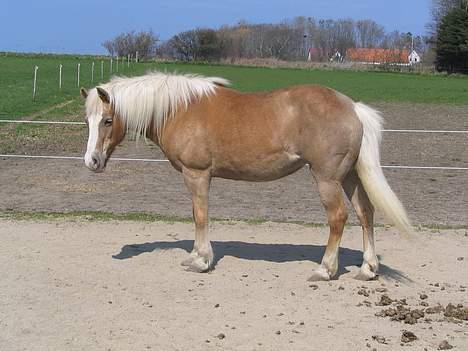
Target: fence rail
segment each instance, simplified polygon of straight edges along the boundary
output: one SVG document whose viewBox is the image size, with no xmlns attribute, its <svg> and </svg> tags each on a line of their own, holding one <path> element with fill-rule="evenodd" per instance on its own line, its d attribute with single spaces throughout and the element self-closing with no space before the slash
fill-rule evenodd
<svg viewBox="0 0 468 351">
<path fill-rule="evenodd" d="M 86 125 L 86 122 L 62 121 L 51 121 L 29 120 L 12 120 L 0 119 L 0 123 L 11 123 L 22 124 L 20 123 L 29 124 L 48 124 L 55 125 L 53 124 L 62 125 Z M 445 133 L 458 134 L 456 133 L 464 134 L 468 133 L 468 130 L 435 130 L 413 129 L 384 129 L 381 131 L 385 132 L 406 133 Z"/>
<path fill-rule="evenodd" d="M 24 155 L 4 154 L 0 154 L 0 158 L 9 158 L 32 159 L 40 159 L 63 160 L 67 160 L 82 161 L 84 160 L 83 156 L 64 156 L 42 155 Z M 389 169 L 410 169 L 433 170 L 445 170 L 460 171 L 464 171 L 468 170 L 468 167 L 456 167 L 434 166 L 417 166 L 395 165 L 383 165 L 382 168 Z M 136 158 L 132 158 L 112 157 L 111 160 L 121 162 L 151 162 L 155 163 L 170 162 L 166 159 L 158 159 Z"/>
<path fill-rule="evenodd" d="M 64 156 L 42 155 L 26 155 L 4 154 L 0 154 L 0 158 L 42 159 L 63 160 L 77 160 L 82 161 L 84 157 L 74 156 Z M 468 167 L 429 166 L 418 166 L 396 165 L 383 165 L 382 168 L 389 169 L 408 169 L 431 170 L 441 170 L 464 171 L 468 170 Z M 403 133 L 432 133 L 455 134 L 464 134 L 468 133 L 468 130 L 440 130 L 396 129 L 383 129 L 382 132 Z M 35 124 L 64 125 L 85 125 L 85 122 L 63 121 L 46 121 L 24 120 L 0 120 L 0 123 Z M 168 159 L 127 158 L 123 158 L 115 157 L 111 160 L 121 162 L 168 162 Z"/>
</svg>

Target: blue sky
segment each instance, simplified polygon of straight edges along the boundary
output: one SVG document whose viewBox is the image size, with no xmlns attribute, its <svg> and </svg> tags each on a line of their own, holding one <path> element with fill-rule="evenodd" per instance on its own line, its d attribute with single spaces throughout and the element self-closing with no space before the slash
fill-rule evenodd
<svg viewBox="0 0 468 351">
<path fill-rule="evenodd" d="M 418 34 L 426 34 L 425 26 L 430 20 L 430 0 L 293 0 L 272 0 L 268 1 L 248 0 L 122 0 L 81 0 L 77 1 L 55 0 L 0 0 L 0 51 L 82 53 L 106 53 L 100 43 L 124 31 L 151 29 L 163 39 L 167 39 L 178 32 L 199 27 L 207 27 L 216 28 L 224 24 L 236 24 L 240 19 L 253 23 L 273 23 L 300 15 L 319 19 L 332 18 L 372 19 L 385 27 L 387 31 L 396 30 Z"/>
</svg>

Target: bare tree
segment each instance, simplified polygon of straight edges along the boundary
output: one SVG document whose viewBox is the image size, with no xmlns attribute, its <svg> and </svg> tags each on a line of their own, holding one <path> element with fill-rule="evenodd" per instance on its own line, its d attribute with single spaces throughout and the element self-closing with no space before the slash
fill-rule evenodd
<svg viewBox="0 0 468 351">
<path fill-rule="evenodd" d="M 112 56 L 116 55 L 121 56 L 134 55 L 137 51 L 140 58 L 146 58 L 150 56 L 154 53 L 157 41 L 159 40 L 157 35 L 156 35 L 151 31 L 144 31 L 137 33 L 133 31 L 125 33 L 122 33 L 110 40 L 105 41 L 102 45 L 109 53 Z"/>
<path fill-rule="evenodd" d="M 334 45 L 333 50 L 338 51 L 341 55 L 345 55 L 347 49 L 351 48 L 356 46 L 355 29 L 354 30 L 355 25 L 353 20 L 349 19 L 339 19 L 341 20 L 336 20 L 333 26 L 332 30 L 332 34 Z"/>
<path fill-rule="evenodd" d="M 381 43 L 385 35 L 385 31 L 383 27 L 372 20 L 367 19 L 365 20 L 360 20 L 356 22 L 356 38 L 358 46 L 364 48 L 371 48 L 378 47 Z"/>
<path fill-rule="evenodd" d="M 114 46 L 114 42 L 111 40 L 106 40 L 102 45 L 109 53 L 110 56 L 114 56 L 115 52 Z"/>
<path fill-rule="evenodd" d="M 178 59 L 187 60 L 192 60 L 196 59 L 196 51 L 197 41 L 196 34 L 195 30 L 191 30 L 180 33 L 176 35 L 170 39 L 169 44 L 173 47 Z"/>
</svg>

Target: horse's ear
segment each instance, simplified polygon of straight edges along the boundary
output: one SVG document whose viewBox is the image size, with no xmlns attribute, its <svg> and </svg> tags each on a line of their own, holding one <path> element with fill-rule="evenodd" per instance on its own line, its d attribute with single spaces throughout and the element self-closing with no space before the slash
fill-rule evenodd
<svg viewBox="0 0 468 351">
<path fill-rule="evenodd" d="M 85 88 L 81 87 L 80 89 L 80 93 L 83 98 L 86 99 L 88 95 L 88 91 Z"/>
<path fill-rule="evenodd" d="M 110 98 L 108 93 L 103 88 L 99 87 L 95 88 L 97 89 L 98 95 L 102 102 L 109 104 L 110 102 Z"/>
</svg>

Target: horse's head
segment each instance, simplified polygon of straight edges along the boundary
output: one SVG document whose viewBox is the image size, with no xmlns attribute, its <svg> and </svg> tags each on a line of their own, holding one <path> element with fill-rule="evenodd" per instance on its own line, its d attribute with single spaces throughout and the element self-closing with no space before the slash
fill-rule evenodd
<svg viewBox="0 0 468 351">
<path fill-rule="evenodd" d="M 86 100 L 86 122 L 88 126 L 89 134 L 86 153 L 84 158 L 86 166 L 91 170 L 95 172 L 102 172 L 105 168 L 107 161 L 116 147 L 123 139 L 125 135 L 125 128 L 121 119 L 116 116 L 110 97 L 108 92 L 102 88 L 98 87 L 89 91 L 89 92 L 82 88 L 80 93 Z"/>
</svg>

